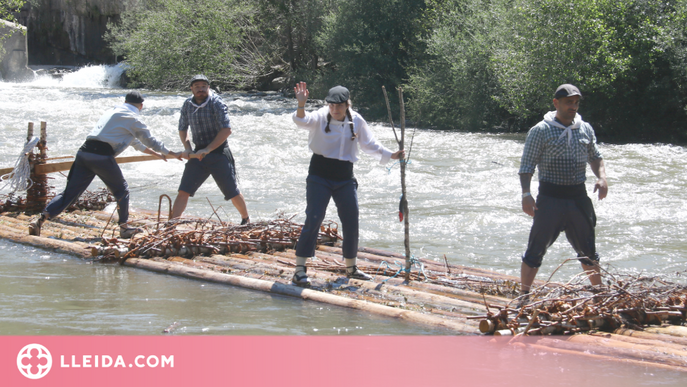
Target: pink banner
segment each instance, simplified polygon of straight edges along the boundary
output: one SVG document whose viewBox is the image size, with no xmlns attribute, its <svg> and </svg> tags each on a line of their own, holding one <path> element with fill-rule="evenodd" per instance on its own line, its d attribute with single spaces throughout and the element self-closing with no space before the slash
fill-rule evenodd
<svg viewBox="0 0 687 387">
<path fill-rule="evenodd" d="M 598 361 L 580 356 L 569 356 L 533 349 L 524 344 L 514 345 L 492 337 L 416 336 L 293 337 L 289 336 L 250 337 L 214 336 L 176 336 L 154 337 L 126 336 L 0 336 L 0 373 L 3 386 L 79 386 L 83 385 L 128 387 L 139 386 L 328 386 L 457 386 L 474 384 L 481 386 L 525 386 L 550 384 L 555 385 L 581 383 L 591 385 L 632 385 L 628 380 L 640 381 L 634 377 L 604 379 L 599 373 L 606 373 L 606 369 L 627 372 L 628 367 L 617 369 L 618 363 L 599 366 Z"/>
</svg>

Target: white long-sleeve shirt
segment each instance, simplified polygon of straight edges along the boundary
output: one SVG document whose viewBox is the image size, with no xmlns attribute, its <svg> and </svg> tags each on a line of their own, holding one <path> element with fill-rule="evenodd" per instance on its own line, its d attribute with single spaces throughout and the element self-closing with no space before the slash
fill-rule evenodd
<svg viewBox="0 0 687 387">
<path fill-rule="evenodd" d="M 332 118 L 329 125 L 330 133 L 325 132 L 329 110 L 327 105 L 315 111 L 306 113 L 304 118 L 299 118 L 294 111 L 292 118 L 298 127 L 309 130 L 309 148 L 315 153 L 328 158 L 348 161 L 354 163 L 358 160 L 358 145 L 363 152 L 372 156 L 382 164 L 388 163 L 393 152 L 385 147 L 375 139 L 366 122 L 357 112 L 351 110 L 354 126 L 354 132 L 357 136 L 355 140 L 351 140 L 351 131 L 348 116 L 342 122 Z"/>
<path fill-rule="evenodd" d="M 122 153 L 128 146 L 132 146 L 137 150 L 143 152 L 147 147 L 167 156 L 169 151 L 162 142 L 153 137 L 148 128 L 140 119 L 138 108 L 130 104 L 125 103 L 115 107 L 103 115 L 89 134 L 86 139 L 89 140 L 96 140 L 110 144 L 112 147 L 116 156 Z"/>
</svg>

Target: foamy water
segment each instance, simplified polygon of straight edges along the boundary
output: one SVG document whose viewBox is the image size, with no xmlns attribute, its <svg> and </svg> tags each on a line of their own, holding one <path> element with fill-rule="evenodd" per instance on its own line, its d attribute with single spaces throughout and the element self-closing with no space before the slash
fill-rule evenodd
<svg viewBox="0 0 687 387">
<path fill-rule="evenodd" d="M 450 262 L 518 275 L 522 256 L 532 220 L 520 210 L 519 164 L 525 134 L 506 135 L 417 130 L 407 174 L 411 229 L 411 250 L 414 256 L 443 261 L 444 254 Z M 687 214 L 687 155 L 684 147 L 661 144 L 601 145 L 610 186 L 608 198 L 600 202 L 594 197 L 598 219 L 597 241 L 604 268 L 615 273 L 655 275 L 684 284 L 687 243 L 684 237 L 684 220 Z M 245 194 L 252 220 L 271 219 L 282 214 L 303 222 L 305 205 L 305 180 L 311 153 L 307 147 L 307 132 L 297 129 L 290 118 L 296 102 L 273 93 L 259 94 L 230 93 L 222 95 L 230 110 L 233 133 L 229 141 L 236 160 L 241 190 Z M 111 86 L 119 68 L 90 67 L 66 76 L 61 81 L 50 78 L 26 84 L 0 83 L 0 91 L 3 138 L 0 142 L 0 166 L 12 166 L 25 141 L 27 121 L 47 121 L 49 156 L 73 155 L 104 110 L 122 102 L 127 90 Z M 364 154 L 356 165 L 361 211 L 361 245 L 403 252 L 403 228 L 397 217 L 400 189 L 399 164 L 381 166 Z M 183 169 L 183 163 L 173 160 L 126 164 L 122 168 L 132 190 L 132 207 L 156 209 L 162 193 L 174 198 Z M 188 93 L 167 93 L 142 90 L 146 99 L 142 115 L 154 134 L 173 150 L 180 150 L 177 128 L 180 107 Z M 308 324 L 297 317 L 299 312 L 281 321 L 296 304 L 307 309 L 300 301 L 264 303 L 253 300 L 275 297 L 224 289 L 219 292 L 240 293 L 244 304 L 224 307 L 249 314 L 252 301 L 262 310 L 273 310 L 262 315 L 255 324 L 243 320 L 245 327 L 262 332 L 265 315 L 283 323 L 287 332 L 313 333 L 298 324 Z M 210 179 L 189 203 L 187 213 L 210 218 L 212 212 L 208 199 L 226 221 L 238 222 L 240 217 L 231 204 L 225 201 Z M 145 298 L 135 282 L 148 280 L 123 268 L 88 267 L 85 282 L 97 282 L 106 277 L 109 286 L 133 292 L 135 300 Z M 545 279 L 565 260 L 575 255 L 562 234 L 546 256 L 538 278 Z M 29 253 L 47 257 L 41 269 L 47 271 L 77 262 L 67 258 L 55 259 L 51 253 L 28 248 Z M 396 149 L 394 135 L 388 126 L 371 123 L 372 132 L 389 148 Z M 580 272 L 578 263 L 568 262 L 554 274 L 553 281 L 566 282 Z M 329 320 L 325 315 L 317 332 L 329 332 L 341 316 Z M 407 333 L 403 324 L 373 332 Z M 84 311 L 63 311 L 68 325 Z M 65 176 L 56 174 L 52 183 L 58 190 L 64 186 Z M 16 253 L 17 247 L 0 249 L 0 260 Z M 370 327 L 355 331 L 357 322 L 345 328 L 365 335 Z M 328 210 L 328 218 L 337 221 L 333 203 Z M 197 290 L 199 283 L 175 280 Z M 49 298 L 49 286 L 35 297 Z M 225 317 L 222 311 L 207 315 L 220 320 Z M 20 315 L 28 311 L 18 304 L 12 305 Z M 26 258 L 29 268 L 42 259 Z M 186 289 L 190 297 L 204 297 L 200 293 Z M 595 179 L 588 179 L 590 196 Z M 97 178 L 91 189 L 103 186 Z M 166 279 L 155 282 L 163 288 Z M 120 281 L 121 276 L 137 280 Z M 137 154 L 132 148 L 126 154 Z M 346 310 L 343 315 L 356 314 Z"/>
</svg>

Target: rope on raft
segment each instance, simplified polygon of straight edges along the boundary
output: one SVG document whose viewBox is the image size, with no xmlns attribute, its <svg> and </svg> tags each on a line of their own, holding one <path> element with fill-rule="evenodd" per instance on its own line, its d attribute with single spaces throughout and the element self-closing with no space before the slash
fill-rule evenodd
<svg viewBox="0 0 687 387">
<path fill-rule="evenodd" d="M 39 141 L 39 137 L 33 137 L 30 141 L 26 143 L 14 166 L 14 170 L 11 172 L 1 176 L 0 181 L 7 181 L 0 189 L 3 190 L 8 186 L 10 187 L 12 193 L 19 191 L 26 191 L 33 185 L 33 181 L 30 179 L 31 167 L 29 161 L 29 154 Z"/>
</svg>

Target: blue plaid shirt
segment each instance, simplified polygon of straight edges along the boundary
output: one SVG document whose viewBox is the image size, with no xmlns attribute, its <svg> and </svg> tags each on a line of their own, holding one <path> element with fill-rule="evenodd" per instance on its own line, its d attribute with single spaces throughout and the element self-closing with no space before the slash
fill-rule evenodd
<svg viewBox="0 0 687 387">
<path fill-rule="evenodd" d="M 192 139 L 197 149 L 202 149 L 209 145 L 215 138 L 221 129 L 230 128 L 230 121 L 227 108 L 222 99 L 218 96 L 211 92 L 208 97 L 207 104 L 202 107 L 197 107 L 192 104 L 192 97 L 187 99 L 182 106 L 178 129 L 180 131 L 187 131 L 190 124 L 192 135 Z"/>
<path fill-rule="evenodd" d="M 548 112 L 543 121 L 530 129 L 527 136 L 521 162 L 519 174 L 534 174 L 535 168 L 539 171 L 538 177 L 540 182 L 542 181 L 559 185 L 574 185 L 584 183 L 586 179 L 586 164 L 602 158 L 597 146 L 595 134 L 591 125 L 584 122 L 578 114 L 567 133 L 564 126 L 552 120 L 551 114 L 556 112 Z"/>
</svg>

